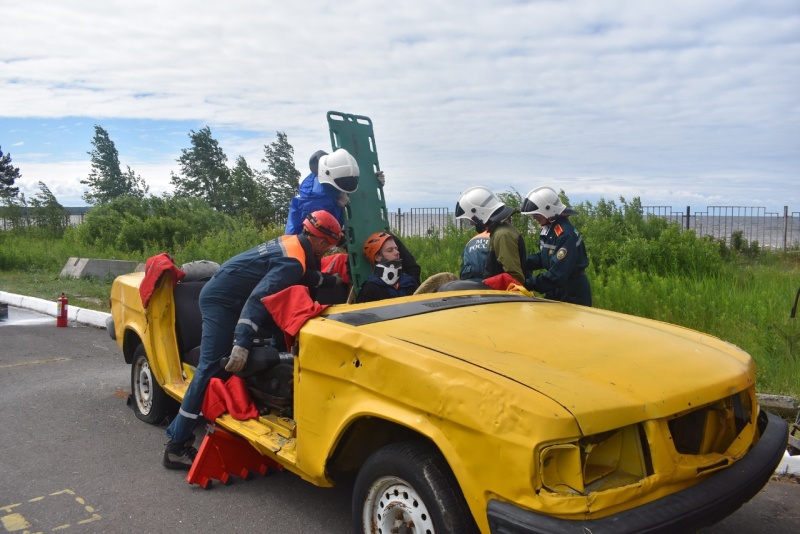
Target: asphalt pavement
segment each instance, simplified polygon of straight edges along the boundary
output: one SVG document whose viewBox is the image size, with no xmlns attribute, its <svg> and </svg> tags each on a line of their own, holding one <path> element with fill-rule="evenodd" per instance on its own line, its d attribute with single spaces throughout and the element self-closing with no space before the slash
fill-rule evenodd
<svg viewBox="0 0 800 534">
<path fill-rule="evenodd" d="M 248 482 L 232 476 L 232 485 L 215 484 L 209 491 L 185 481 L 186 472 L 165 470 L 160 463 L 166 439 L 163 428 L 139 422 L 126 402 L 130 388 L 130 367 L 124 363 L 120 350 L 104 329 L 72 320 L 67 328 L 57 328 L 53 316 L 11 306 L 8 319 L 0 322 L 0 527 L 0 532 L 59 532 L 63 534 L 140 532 L 144 533 L 253 532 L 297 534 L 304 533 L 350 533 L 350 488 L 318 488 L 287 472 L 263 476 L 255 474 Z M 800 532 L 800 485 L 794 477 L 776 478 L 740 510 L 702 533 L 785 534 Z"/>
<path fill-rule="evenodd" d="M 0 323 L 0 532 L 57 532 L 61 534 L 106 533 L 156 533 L 253 532 L 298 534 L 351 532 L 349 488 L 318 488 L 285 471 L 267 476 L 256 474 L 248 482 L 234 476 L 230 485 L 214 484 L 209 491 L 185 481 L 186 471 L 168 471 L 160 465 L 166 439 L 163 428 L 140 422 L 126 403 L 130 388 L 130 366 L 125 364 L 120 350 L 104 329 L 70 321 L 68 328 L 57 328 L 53 317 L 11 306 L 8 319 Z"/>
</svg>

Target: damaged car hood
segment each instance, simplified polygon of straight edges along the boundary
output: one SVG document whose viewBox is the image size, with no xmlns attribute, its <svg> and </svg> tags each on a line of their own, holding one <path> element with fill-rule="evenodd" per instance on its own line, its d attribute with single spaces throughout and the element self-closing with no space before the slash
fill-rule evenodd
<svg viewBox="0 0 800 534">
<path fill-rule="evenodd" d="M 573 414 L 585 434 L 600 432 L 624 424 L 662 417 L 698 407 L 750 387 L 755 372 L 753 360 L 737 347 L 705 334 L 664 323 L 586 307 L 487 292 L 488 293 L 421 299 L 417 297 L 397 299 L 390 304 L 348 312 L 328 314 L 327 318 L 351 324 L 358 329 L 446 357 L 458 359 L 526 386 L 556 401 Z"/>
</svg>

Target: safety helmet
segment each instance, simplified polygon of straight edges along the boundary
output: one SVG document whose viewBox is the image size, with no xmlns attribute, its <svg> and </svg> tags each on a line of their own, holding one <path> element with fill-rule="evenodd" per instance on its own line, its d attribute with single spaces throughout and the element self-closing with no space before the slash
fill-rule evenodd
<svg viewBox="0 0 800 534">
<path fill-rule="evenodd" d="M 309 162 L 309 166 L 310 170 L 313 174 L 318 175 L 319 159 L 323 156 L 329 155 L 328 153 L 322 150 L 318 150 L 310 157 Z"/>
<path fill-rule="evenodd" d="M 552 188 L 546 187 L 538 187 L 528 193 L 522 203 L 520 210 L 522 214 L 532 216 L 537 214 L 542 216 L 549 220 L 551 220 L 563 212 L 565 208 L 558 195 Z"/>
<path fill-rule="evenodd" d="M 368 237 L 363 246 L 363 253 L 372 264 L 375 265 L 375 257 L 380 251 L 384 244 L 388 239 L 394 237 L 390 234 L 385 232 L 375 232 Z"/>
<path fill-rule="evenodd" d="M 341 227 L 335 216 L 324 210 L 317 210 L 307 215 L 303 223 L 304 229 L 309 234 L 326 239 L 332 247 L 339 243 L 341 236 Z"/>
<path fill-rule="evenodd" d="M 318 163 L 318 176 L 320 183 L 327 183 L 333 186 L 337 189 L 346 193 L 351 193 L 355 192 L 358 186 L 359 176 L 359 168 L 355 158 L 346 150 L 341 148 L 336 150 L 333 154 L 321 156 Z"/>
<path fill-rule="evenodd" d="M 479 225 L 487 225 L 490 223 L 501 222 L 514 213 L 514 209 L 507 206 L 496 197 L 493 192 L 486 188 L 481 186 L 476 186 L 468 189 L 462 193 L 456 205 L 455 212 L 456 218 L 461 219 L 468 219 Z"/>
</svg>

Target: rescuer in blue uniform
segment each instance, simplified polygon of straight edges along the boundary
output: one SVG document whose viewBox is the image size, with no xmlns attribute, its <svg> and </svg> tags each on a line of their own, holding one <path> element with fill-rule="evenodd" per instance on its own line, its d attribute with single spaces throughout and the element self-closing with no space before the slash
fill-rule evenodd
<svg viewBox="0 0 800 534">
<path fill-rule="evenodd" d="M 340 227 L 344 227 L 345 217 L 345 208 L 349 202 L 349 195 L 357 190 L 359 179 L 359 167 L 354 157 L 346 149 L 337 149 L 332 155 L 320 150 L 314 153 L 309 161 L 310 173 L 299 186 L 298 194 L 291 201 L 285 234 L 294 235 L 302 232 L 304 219 L 306 215 L 318 210 L 324 210 L 333 215 L 339 223 Z"/>
<path fill-rule="evenodd" d="M 526 251 L 524 239 L 509 221 L 515 210 L 511 207 L 506 205 L 490 190 L 481 186 L 476 186 L 468 189 L 461 194 L 455 208 L 456 219 L 465 219 L 474 224 L 478 232 L 488 231 L 490 236 L 487 246 L 488 250 L 485 272 L 483 278 L 487 278 L 506 273 L 515 279 L 519 284 L 523 284 L 529 272 L 525 267 Z"/>
<path fill-rule="evenodd" d="M 466 245 L 462 253 L 462 259 L 460 273 L 460 280 L 476 279 L 481 280 L 485 278 L 486 265 L 489 254 L 489 250 L 488 245 L 490 237 L 489 231 L 486 230 L 472 237 Z"/>
<path fill-rule="evenodd" d="M 202 334 L 199 363 L 184 397 L 178 414 L 166 430 L 168 441 L 162 463 L 168 469 L 189 469 L 196 454 L 193 431 L 198 419 L 209 380 L 222 370 L 219 362 L 224 357 L 230 355 L 225 371 L 236 372 L 244 368 L 254 339 L 259 331 L 269 331 L 278 349 L 282 349 L 283 336 L 262 302 L 263 298 L 276 293 L 290 286 L 301 284 L 310 288 L 331 287 L 341 283 L 341 275 L 324 275 L 319 270 L 319 258 L 338 243 L 341 237 L 341 227 L 332 214 L 323 211 L 315 211 L 306 217 L 301 235 L 285 235 L 259 245 L 232 258 L 223 264 L 201 291 L 199 301 L 202 317 Z"/>
<path fill-rule="evenodd" d="M 571 215 L 578 214 L 575 210 L 565 207 L 554 190 L 548 187 L 540 187 L 528 192 L 522 204 L 520 210 L 522 214 L 532 216 L 541 226 L 539 252 L 527 256 L 526 267 L 532 271 L 546 269 L 543 273 L 535 274 L 526 280 L 525 287 L 542 294 L 549 299 L 589 306 L 592 305 L 591 287 L 585 271 L 589 263 L 585 245 L 582 237 L 567 218 Z"/>
</svg>

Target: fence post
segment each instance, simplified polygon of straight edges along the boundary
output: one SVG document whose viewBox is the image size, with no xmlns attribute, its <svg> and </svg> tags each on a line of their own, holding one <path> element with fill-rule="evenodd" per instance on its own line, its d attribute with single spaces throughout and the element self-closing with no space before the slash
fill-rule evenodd
<svg viewBox="0 0 800 534">
<path fill-rule="evenodd" d="M 406 234 L 403 227 L 401 210 L 402 209 L 398 208 L 397 213 L 397 230 L 400 235 L 404 237 L 406 236 Z"/>
<path fill-rule="evenodd" d="M 686 230 L 690 229 L 690 206 L 687 206 L 686 209 L 686 217 L 685 228 Z"/>
<path fill-rule="evenodd" d="M 788 225 L 789 221 L 788 214 L 788 206 L 784 206 L 784 228 L 783 245 L 783 249 L 785 253 L 787 251 L 788 231 Z"/>
</svg>

